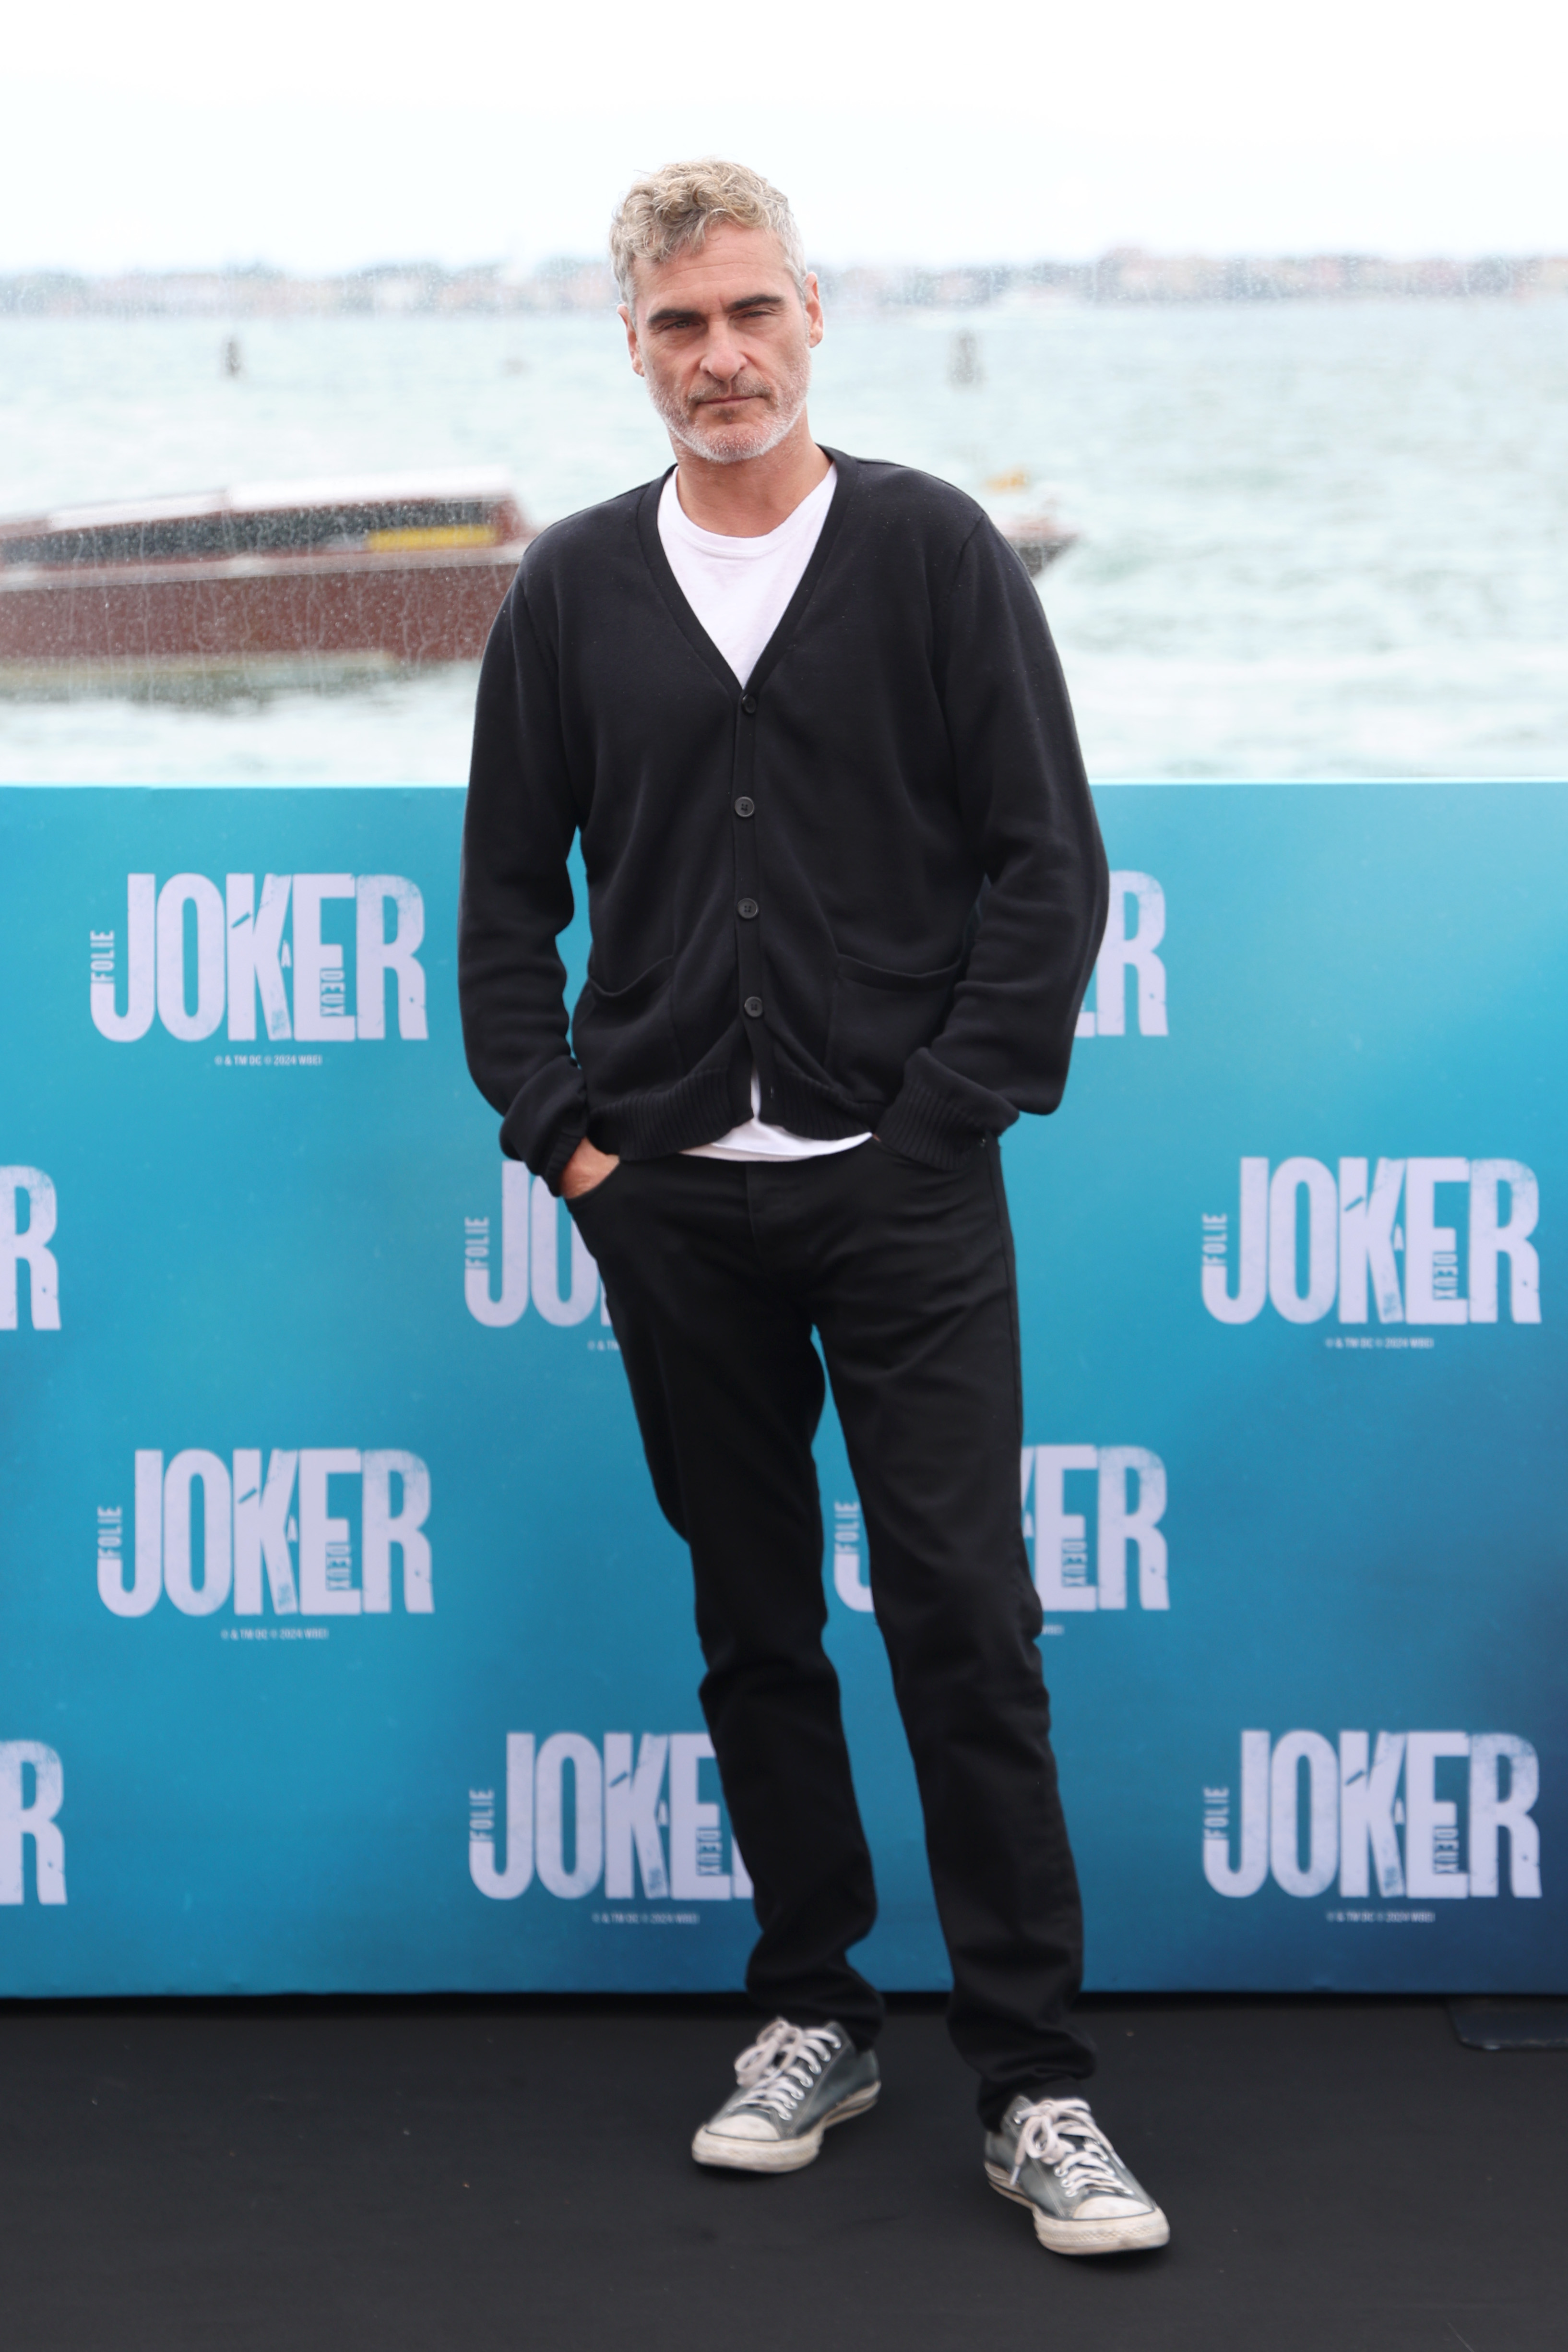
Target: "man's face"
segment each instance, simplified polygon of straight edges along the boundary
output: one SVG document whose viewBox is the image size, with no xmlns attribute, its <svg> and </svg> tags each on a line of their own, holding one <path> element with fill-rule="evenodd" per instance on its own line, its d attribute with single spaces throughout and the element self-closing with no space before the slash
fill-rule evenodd
<svg viewBox="0 0 1568 2352">
<path fill-rule="evenodd" d="M 763 457 L 787 438 L 804 409 L 810 380 L 810 351 L 822 339 L 823 320 L 814 277 L 809 278 L 804 303 L 777 238 L 768 231 L 720 221 L 700 245 L 660 263 L 635 264 L 636 313 L 621 307 L 633 369 L 642 375 L 677 449 L 720 464 Z"/>
</svg>

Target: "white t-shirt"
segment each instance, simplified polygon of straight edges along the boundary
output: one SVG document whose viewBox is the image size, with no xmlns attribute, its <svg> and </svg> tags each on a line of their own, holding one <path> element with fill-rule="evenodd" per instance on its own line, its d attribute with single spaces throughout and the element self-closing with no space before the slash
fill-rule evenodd
<svg viewBox="0 0 1568 2352">
<path fill-rule="evenodd" d="M 743 687 L 786 611 L 813 551 L 835 492 L 836 467 L 831 464 L 824 478 L 776 530 L 758 537 L 737 537 L 704 530 L 690 520 L 678 500 L 678 470 L 672 470 L 662 491 L 657 522 L 664 552 L 685 599 Z"/>
<path fill-rule="evenodd" d="M 836 467 L 831 465 L 825 478 L 774 531 L 750 538 L 712 533 L 692 523 L 680 504 L 674 470 L 664 485 L 657 518 L 662 543 L 677 583 L 696 617 L 743 687 L 782 617 L 810 559 L 835 492 Z M 692 1148 L 689 1155 L 736 1160 L 793 1160 L 841 1151 L 868 1140 L 866 1133 L 832 1140 L 803 1138 L 760 1119 L 760 1082 L 754 1070 L 751 1095 L 753 1117 L 708 1145 Z"/>
</svg>

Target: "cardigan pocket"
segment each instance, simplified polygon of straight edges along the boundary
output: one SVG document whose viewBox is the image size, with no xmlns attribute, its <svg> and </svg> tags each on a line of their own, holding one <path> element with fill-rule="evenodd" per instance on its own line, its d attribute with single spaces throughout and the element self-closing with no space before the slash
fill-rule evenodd
<svg viewBox="0 0 1568 2352">
<path fill-rule="evenodd" d="M 590 977 L 578 1001 L 572 1022 L 572 1048 L 589 1083 L 591 1103 L 601 1102 L 676 1082 L 684 1068 L 673 1022 L 670 999 L 674 956 L 665 956 L 625 986 L 612 990 Z"/>
<path fill-rule="evenodd" d="M 892 971 L 841 955 L 837 961 L 832 1007 L 825 1057 L 828 1075 L 857 1101 L 886 1103 L 897 1094 L 909 1056 L 931 1042 L 940 1029 L 965 964 L 962 958 L 935 971 L 914 973 Z"/>
</svg>

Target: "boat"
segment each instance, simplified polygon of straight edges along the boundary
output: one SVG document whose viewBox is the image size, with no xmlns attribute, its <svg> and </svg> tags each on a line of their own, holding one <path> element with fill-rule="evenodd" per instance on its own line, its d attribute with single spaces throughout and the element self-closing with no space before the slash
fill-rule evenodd
<svg viewBox="0 0 1568 2352">
<path fill-rule="evenodd" d="M 1048 513 L 1030 516 L 1010 516 L 998 520 L 998 528 L 1019 554 L 1030 576 L 1039 577 L 1051 562 L 1075 543 L 1081 535 Z"/>
<path fill-rule="evenodd" d="M 250 486 L 204 495 L 72 508 L 0 524 L 0 683 L 38 688 L 193 678 L 210 682 L 282 679 L 477 659 L 531 531 L 509 481 L 487 472 Z"/>
<path fill-rule="evenodd" d="M 203 495 L 63 509 L 40 516 L 0 522 L 0 690 L 74 693 L 105 688 L 214 691 L 327 682 L 423 665 L 476 660 L 532 531 L 508 479 L 476 473 L 249 486 Z M 1048 514 L 1002 519 L 999 527 L 1036 577 L 1078 536 Z"/>
</svg>

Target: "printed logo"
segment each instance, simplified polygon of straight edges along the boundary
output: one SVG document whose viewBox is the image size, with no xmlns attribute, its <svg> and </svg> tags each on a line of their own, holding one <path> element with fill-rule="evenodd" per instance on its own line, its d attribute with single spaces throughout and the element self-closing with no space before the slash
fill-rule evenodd
<svg viewBox="0 0 1568 2352">
<path fill-rule="evenodd" d="M 643 1734 L 635 1744 L 630 1732 L 606 1732 L 601 1748 L 583 1734 L 561 1730 L 537 1747 L 532 1732 L 506 1735 L 505 1826 L 498 1823 L 496 1790 L 469 1790 L 469 1869 L 475 1886 L 491 1900 L 516 1899 L 537 1879 L 546 1893 L 561 1899 L 580 1900 L 601 1886 L 608 1903 L 633 1902 L 639 1880 L 643 1896 L 653 1903 L 719 1902 L 750 1897 L 753 1887 L 732 1836 L 727 1869 L 721 1807 L 701 1795 L 701 1767 L 715 1756 L 706 1733 Z M 664 1911 L 652 1914 L 596 1914 L 601 1924 L 694 1924 L 698 1914 Z"/>
<path fill-rule="evenodd" d="M 833 1503 L 832 1566 L 834 1588 L 841 1601 L 853 1612 L 871 1613 L 875 1610 L 873 1592 L 862 1565 L 863 1533 L 860 1503 L 853 1499 Z"/>
<path fill-rule="evenodd" d="M 504 1328 L 522 1318 L 531 1301 L 539 1317 L 550 1326 L 571 1326 L 589 1318 L 597 1304 L 601 1324 L 610 1323 L 596 1265 L 563 1202 L 519 1162 L 503 1160 L 499 1247 L 493 1250 L 491 1218 L 486 1215 L 465 1218 L 464 1296 L 469 1314 L 483 1326 Z M 498 1294 L 494 1286 L 497 1265 L 501 1280 Z"/>
<path fill-rule="evenodd" d="M 1168 1550 L 1161 1523 L 1167 1503 L 1166 1465 L 1152 1451 L 1134 1446 L 1042 1445 L 1021 1449 L 1020 1499 L 1024 1537 L 1033 1547 L 1033 1576 L 1041 1603 L 1049 1613 L 1127 1609 L 1130 1559 L 1136 1558 L 1136 1576 L 1131 1586 L 1143 1610 L 1169 1610 Z M 832 1505 L 832 1569 L 834 1588 L 841 1601 L 853 1611 L 873 1613 L 875 1602 L 863 1565 L 864 1537 L 860 1503 L 852 1499 Z"/>
<path fill-rule="evenodd" d="M 262 1450 L 240 1448 L 228 1463 L 205 1449 L 183 1449 L 166 1464 L 161 1451 L 136 1451 L 129 1585 L 122 1507 L 99 1507 L 96 1580 L 104 1606 L 121 1618 L 145 1616 L 164 1594 L 183 1615 L 210 1616 L 231 1601 L 235 1617 L 260 1617 L 267 1602 L 277 1618 L 388 1613 L 392 1608 L 392 1553 L 400 1553 L 402 1606 L 406 1614 L 430 1614 L 434 1609 L 431 1542 L 423 1529 L 431 1507 L 431 1475 L 419 1456 L 399 1450 L 321 1449 L 272 1450 L 264 1460 Z M 351 1513 L 358 1499 L 358 1537 Z"/>
<path fill-rule="evenodd" d="M 1166 900 L 1162 886 L 1151 877 L 1135 870 L 1112 872 L 1108 919 L 1091 986 L 1092 998 L 1079 1016 L 1075 1034 L 1078 1038 L 1121 1036 L 1126 1033 L 1126 975 L 1130 970 L 1135 976 L 1134 998 L 1137 1033 L 1146 1036 L 1167 1036 L 1166 972 L 1158 950 L 1166 932 Z M 1133 929 L 1128 928 L 1129 903 L 1134 912 Z"/>
<path fill-rule="evenodd" d="M 27 1308 L 33 1329 L 60 1329 L 57 1261 L 48 1245 L 56 1231 L 57 1213 L 56 1188 L 51 1179 L 38 1169 L 22 1166 L 0 1166 L 0 1331 L 19 1328 L 19 1267 L 27 1267 Z M 25 1222 L 20 1215 L 25 1203 L 26 1211 Z"/>
<path fill-rule="evenodd" d="M 402 876 L 333 873 L 263 876 L 258 903 L 254 874 L 228 874 L 223 890 L 204 876 L 182 872 L 158 887 L 154 874 L 129 875 L 123 960 L 115 930 L 90 933 L 90 1008 L 97 1030 L 114 1042 L 134 1042 L 150 1032 L 155 1014 L 169 1035 L 192 1043 L 212 1036 L 226 1015 L 228 1041 L 246 1044 L 262 1034 L 268 1042 L 338 1043 L 385 1037 L 389 978 L 399 1037 L 426 1039 L 425 981 L 417 953 L 424 933 L 423 901 L 418 887 Z M 327 916 L 328 905 L 339 899 L 351 903 L 352 915 Z M 324 937 L 324 927 L 352 931 L 352 940 Z"/>
<path fill-rule="evenodd" d="M 32 1740 L 0 1741 L 0 1905 L 22 1905 L 26 1898 L 25 1841 L 32 1841 L 34 1893 L 39 1905 L 66 1905 L 65 1842 L 57 1820 L 63 1800 L 63 1767 L 54 1748 Z"/>
<path fill-rule="evenodd" d="M 1130 1552 L 1136 1555 L 1135 1591 L 1139 1607 L 1148 1612 L 1169 1609 L 1167 1544 L 1160 1525 L 1167 1501 L 1166 1469 L 1157 1454 L 1137 1446 L 1044 1445 L 1022 1449 L 1020 1488 L 1026 1538 L 1032 1539 L 1035 1584 L 1047 1612 L 1127 1609 Z M 1067 1508 L 1068 1477 L 1074 1479 L 1074 1494 L 1096 1517 L 1092 1577 L 1087 1511 Z"/>
<path fill-rule="evenodd" d="M 1517 1324 L 1541 1322 L 1539 1258 L 1531 1239 L 1539 1220 L 1539 1189 L 1534 1172 L 1519 1161 L 1502 1159 L 1422 1158 L 1376 1160 L 1369 1185 L 1366 1158 L 1340 1159 L 1337 1178 L 1318 1160 L 1291 1156 L 1271 1170 L 1264 1158 L 1242 1158 L 1234 1250 L 1228 1212 L 1203 1216 L 1201 1293 L 1207 1312 L 1223 1324 L 1255 1320 L 1268 1301 L 1287 1322 L 1320 1321 L 1336 1303 L 1341 1324 L 1367 1324 L 1369 1291 L 1380 1324 L 1432 1326 L 1497 1322 L 1500 1318 L 1500 1258 L 1508 1260 L 1507 1318 Z"/>
<path fill-rule="evenodd" d="M 1337 1877 L 1341 1898 L 1421 1899 L 1494 1898 L 1500 1892 L 1500 1836 L 1509 1840 L 1509 1889 L 1515 1897 L 1540 1897 L 1539 1832 L 1531 1814 L 1540 1789 L 1535 1748 L 1514 1734 L 1448 1731 L 1341 1732 L 1337 1748 L 1315 1730 L 1291 1730 L 1274 1742 L 1264 1729 L 1241 1733 L 1239 1804 L 1228 1785 L 1204 1789 L 1203 1863 L 1207 1885 L 1227 1897 L 1251 1897 L 1270 1875 L 1286 1895 L 1302 1899 L 1323 1894 Z"/>
</svg>

